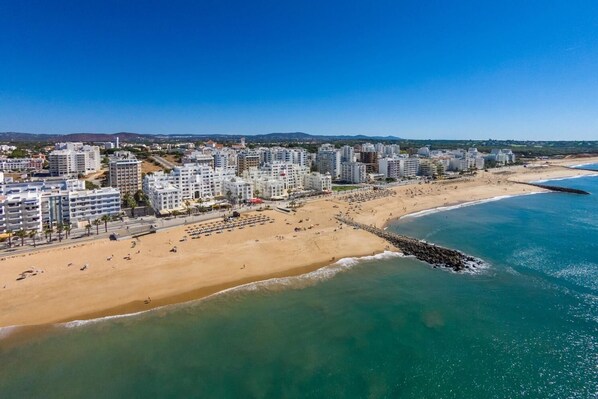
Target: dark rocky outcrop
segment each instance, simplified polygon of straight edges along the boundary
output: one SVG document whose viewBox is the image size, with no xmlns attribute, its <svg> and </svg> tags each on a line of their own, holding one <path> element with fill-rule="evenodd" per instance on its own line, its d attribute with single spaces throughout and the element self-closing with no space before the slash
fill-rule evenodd
<svg viewBox="0 0 598 399">
<path fill-rule="evenodd" d="M 404 254 L 413 256 L 436 267 L 447 267 L 457 272 L 468 270 L 473 270 L 484 264 L 481 260 L 465 254 L 459 251 L 443 247 L 406 236 L 390 232 L 371 226 L 365 225 L 343 217 L 337 216 L 337 220 L 348 225 L 365 230 L 386 240 L 401 250 Z"/>
<path fill-rule="evenodd" d="M 583 190 L 571 188 L 556 186 L 541 184 L 538 183 L 520 182 L 517 181 L 513 183 L 528 185 L 545 189 L 552 191 L 559 192 L 570 193 L 584 195 L 589 195 L 590 193 Z"/>
</svg>

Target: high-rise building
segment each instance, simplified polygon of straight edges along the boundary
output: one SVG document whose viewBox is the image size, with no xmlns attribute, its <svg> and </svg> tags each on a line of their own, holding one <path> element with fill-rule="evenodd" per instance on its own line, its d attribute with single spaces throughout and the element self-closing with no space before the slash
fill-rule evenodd
<svg viewBox="0 0 598 399">
<path fill-rule="evenodd" d="M 330 144 L 324 144 L 319 148 L 316 159 L 317 170 L 322 174 L 329 173 L 334 180 L 340 177 L 341 167 L 341 153 Z"/>
<path fill-rule="evenodd" d="M 260 163 L 260 158 L 259 154 L 255 153 L 242 152 L 237 155 L 237 175 L 240 176 L 244 173 L 243 172 L 253 167 L 258 167 Z"/>
<path fill-rule="evenodd" d="M 81 143 L 72 143 L 57 143 L 55 150 L 48 155 L 49 168 L 51 176 L 74 177 L 81 175 L 86 175 L 100 170 L 101 166 L 101 157 L 99 147 L 95 146 L 84 145 Z"/>
<path fill-rule="evenodd" d="M 132 195 L 142 188 L 141 171 L 141 162 L 134 155 L 127 151 L 119 151 L 109 160 L 109 183 L 111 187 L 119 188 L 122 196 L 129 194 Z"/>
<path fill-rule="evenodd" d="M 366 165 L 362 163 L 356 162 L 343 162 L 341 165 L 341 180 L 347 182 L 357 184 L 364 183 L 366 180 Z"/>
</svg>

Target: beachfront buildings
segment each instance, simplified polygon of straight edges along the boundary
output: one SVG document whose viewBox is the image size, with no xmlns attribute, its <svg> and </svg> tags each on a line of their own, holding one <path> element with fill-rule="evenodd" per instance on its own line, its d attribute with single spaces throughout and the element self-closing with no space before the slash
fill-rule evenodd
<svg viewBox="0 0 598 399">
<path fill-rule="evenodd" d="M 332 192 L 332 178 L 330 174 L 322 174 L 317 172 L 313 172 L 308 174 L 304 175 L 304 184 L 303 182 L 304 189 L 311 190 L 318 192 Z"/>
<path fill-rule="evenodd" d="M 122 196 L 135 194 L 142 187 L 141 172 L 141 161 L 137 160 L 133 154 L 127 151 L 118 151 L 109 159 L 109 185 L 118 189 Z"/>
<path fill-rule="evenodd" d="M 316 163 L 318 172 L 322 174 L 330 174 L 334 180 L 340 177 L 341 167 L 341 155 L 340 151 L 336 149 L 333 145 L 329 144 L 324 144 L 319 147 L 316 157 Z"/>
<path fill-rule="evenodd" d="M 378 160 L 378 165 L 379 173 L 383 175 L 386 178 L 396 179 L 397 180 L 403 178 L 413 178 L 420 174 L 420 158 L 410 157 L 412 158 L 404 157 L 398 158 L 392 157 L 394 158 L 382 158 Z"/>
<path fill-rule="evenodd" d="M 120 214 L 120 194 L 118 190 L 110 187 L 93 190 L 86 190 L 83 180 L 56 180 L 54 181 L 44 181 L 0 184 L 0 232 L 23 230 L 31 230 L 42 231 L 44 225 L 68 224 L 72 225 L 83 223 L 99 218 L 104 215 L 114 216 Z"/>
<path fill-rule="evenodd" d="M 358 184 L 366 182 L 366 176 L 367 178 L 366 169 L 366 165 L 362 163 L 356 162 L 342 162 L 341 165 L 341 173 L 340 180 L 349 183 Z"/>
<path fill-rule="evenodd" d="M 253 189 L 252 185 L 248 182 L 238 177 L 223 181 L 223 190 L 225 195 L 231 202 L 236 203 L 245 202 L 251 200 L 253 197 Z"/>
<path fill-rule="evenodd" d="M 185 201 L 192 200 L 208 200 L 218 196 L 223 196 L 226 192 L 224 185 L 225 181 L 230 180 L 236 177 L 234 168 L 218 168 L 212 169 L 209 165 L 191 164 L 184 165 L 175 167 L 170 173 L 165 173 L 161 171 L 146 175 L 143 181 L 143 191 L 148 197 L 153 209 L 157 212 L 162 213 L 174 210 L 180 210 L 185 206 Z"/>
<path fill-rule="evenodd" d="M 512 150 L 506 149 L 492 149 L 490 154 L 486 155 L 484 159 L 487 161 L 494 162 L 498 165 L 503 165 L 515 162 L 515 155 Z"/>
<path fill-rule="evenodd" d="M 90 173 L 97 172 L 101 167 L 101 157 L 99 147 L 97 146 L 84 145 L 83 143 L 69 142 L 65 143 L 57 143 L 54 150 L 48 156 L 49 169 L 51 176 L 72 177 L 76 178 L 81 175 L 86 175 Z"/>
</svg>

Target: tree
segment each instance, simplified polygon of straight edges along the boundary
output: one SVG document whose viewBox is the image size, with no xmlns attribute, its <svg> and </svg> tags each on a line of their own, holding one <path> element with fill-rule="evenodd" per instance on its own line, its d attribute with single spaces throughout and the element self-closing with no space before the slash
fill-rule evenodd
<svg viewBox="0 0 598 399">
<path fill-rule="evenodd" d="M 12 230 L 8 229 L 6 231 L 8 235 L 8 244 L 9 248 L 12 247 L 12 236 L 13 234 Z"/>
<path fill-rule="evenodd" d="M 103 215 L 100 220 L 103 222 L 104 222 L 105 231 L 107 234 L 107 224 L 111 219 L 112 218 L 108 215 Z"/>
<path fill-rule="evenodd" d="M 257 198 L 259 198 L 260 191 L 257 189 L 255 190 L 254 191 L 254 196 Z"/>
<path fill-rule="evenodd" d="M 27 236 L 33 240 L 33 245 L 35 249 L 36 246 L 36 242 L 37 234 L 38 234 L 37 230 L 30 230 Z"/>
<path fill-rule="evenodd" d="M 192 211 L 191 204 L 189 200 L 185 200 L 184 205 L 185 203 L 185 209 L 188 217 L 189 215 L 190 217 Z"/>
<path fill-rule="evenodd" d="M 70 237 L 70 233 L 72 229 L 73 228 L 69 225 L 71 224 L 67 224 L 63 227 L 65 234 L 65 238 L 66 238 Z"/>
<path fill-rule="evenodd" d="M 95 227 L 96 225 L 96 235 L 99 235 L 99 227 L 102 223 L 102 220 L 100 219 L 96 219 L 92 222 Z"/>
<path fill-rule="evenodd" d="M 21 242 L 21 246 L 25 245 L 24 244 L 24 240 L 27 236 L 28 235 L 26 231 L 22 229 L 14 233 L 15 236 L 19 238 L 20 238 Z"/>
<path fill-rule="evenodd" d="M 138 204 L 139 203 L 147 204 L 148 200 L 148 198 L 144 191 L 143 190 L 139 190 L 135 193 L 134 198 L 136 200 Z"/>
<path fill-rule="evenodd" d="M 91 235 L 91 231 L 92 225 L 88 222 L 85 227 L 87 231 L 87 236 L 90 236 Z"/>
<path fill-rule="evenodd" d="M 51 242 L 52 240 L 52 235 L 54 231 L 52 224 L 48 224 L 44 229 L 44 233 L 47 239 L 49 238 L 48 242 Z"/>
<path fill-rule="evenodd" d="M 85 189 L 88 190 L 93 190 L 98 189 L 101 187 L 96 184 L 90 181 L 85 180 Z"/>
<path fill-rule="evenodd" d="M 137 202 L 135 201 L 134 197 L 127 193 L 124 198 L 125 203 L 130 209 L 131 207 L 132 217 L 135 217 L 134 211 L 137 206 Z"/>
<path fill-rule="evenodd" d="M 58 223 L 56 227 L 56 231 L 58 235 L 59 241 L 60 243 L 62 240 L 62 235 L 64 231 L 64 227 L 63 223 Z"/>
</svg>

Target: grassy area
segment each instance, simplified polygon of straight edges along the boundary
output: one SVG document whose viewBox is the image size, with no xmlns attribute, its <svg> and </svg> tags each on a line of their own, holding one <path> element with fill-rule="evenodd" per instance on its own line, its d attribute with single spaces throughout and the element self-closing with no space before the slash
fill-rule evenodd
<svg viewBox="0 0 598 399">
<path fill-rule="evenodd" d="M 335 191 L 339 191 L 337 192 L 352 190 L 360 188 L 359 186 L 344 185 L 342 186 L 332 186 L 332 190 Z"/>
</svg>

